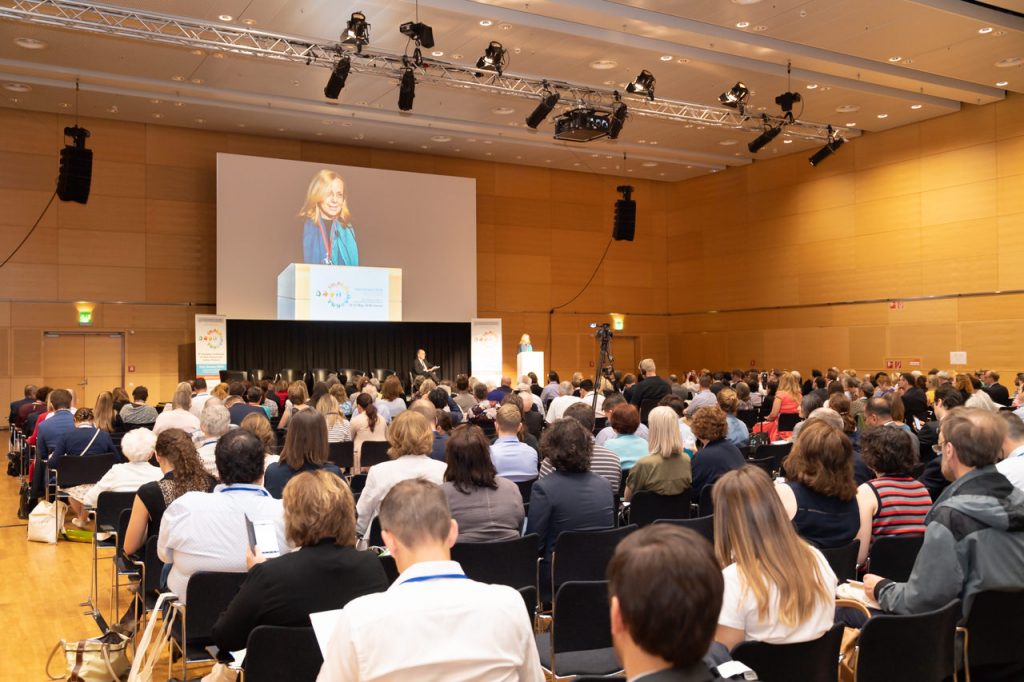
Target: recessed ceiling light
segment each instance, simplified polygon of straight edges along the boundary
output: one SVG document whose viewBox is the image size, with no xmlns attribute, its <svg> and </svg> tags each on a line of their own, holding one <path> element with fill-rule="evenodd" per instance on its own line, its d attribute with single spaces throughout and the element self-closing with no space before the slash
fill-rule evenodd
<svg viewBox="0 0 1024 682">
<path fill-rule="evenodd" d="M 877 115 L 877 118 L 882 119 L 883 119 L 887 118 L 888 114 L 886 113 L 881 113 Z"/>
<path fill-rule="evenodd" d="M 689 59 L 687 58 L 680 58 L 675 61 L 680 64 L 685 64 L 689 63 Z"/>
<path fill-rule="evenodd" d="M 351 127 L 352 125 L 352 123 L 348 121 L 344 121 L 341 125 L 344 127 Z"/>
<path fill-rule="evenodd" d="M 743 6 L 756 4 L 762 0 L 732 0 L 733 4 L 744 5 Z"/>
<path fill-rule="evenodd" d="M 860 106 L 853 104 L 847 104 L 836 107 L 835 111 L 839 113 L 852 113 L 860 110 Z"/>
<path fill-rule="evenodd" d="M 590 62 L 589 66 L 593 69 L 598 70 L 610 70 L 615 68 L 619 65 L 616 61 L 603 59 Z"/>
<path fill-rule="evenodd" d="M 985 27 L 978 29 L 978 33 L 981 34 L 987 34 L 992 33 L 993 29 L 992 27 Z"/>
<path fill-rule="evenodd" d="M 650 141 L 649 144 L 652 145 L 658 145 L 658 141 Z"/>
<path fill-rule="evenodd" d="M 321 131 L 318 131 L 314 133 L 316 134 L 314 135 L 318 136 L 322 136 L 325 134 Z"/>
<path fill-rule="evenodd" d="M 205 119 L 201 118 L 196 118 L 195 117 L 194 122 L 198 124 L 202 124 L 205 123 Z"/>
<path fill-rule="evenodd" d="M 21 48 L 33 50 L 40 50 L 48 47 L 48 43 L 34 38 L 24 37 L 18 37 L 20 38 L 15 38 L 13 42 Z"/>
<path fill-rule="evenodd" d="M 157 99 L 151 99 L 148 101 L 152 104 L 154 104 L 158 105 L 162 103 L 161 100 Z"/>
<path fill-rule="evenodd" d="M 450 57 L 454 60 L 459 60 L 463 59 L 463 55 L 458 53 L 453 53 Z"/>
<path fill-rule="evenodd" d="M 488 20 L 484 19 L 486 20 L 481 20 L 478 24 L 483 27 L 488 27 L 492 25 L 494 23 L 490 20 Z"/>
<path fill-rule="evenodd" d="M 913 110 L 918 110 L 922 108 L 924 106 L 921 104 L 914 104 L 909 107 Z"/>
<path fill-rule="evenodd" d="M 287 129 L 283 127 L 279 127 L 277 128 L 278 132 L 285 132 L 286 130 Z"/>
<path fill-rule="evenodd" d="M 784 139 L 783 142 L 785 144 L 790 144 L 794 141 L 791 139 Z"/>
<path fill-rule="evenodd" d="M 1019 66 L 1024 63 L 1024 59 L 1018 56 L 1003 59 L 995 62 L 995 66 L 1001 68 L 1007 68 Z"/>
<path fill-rule="evenodd" d="M 204 56 L 205 54 L 204 50 L 198 49 L 194 49 L 190 51 L 192 55 L 199 56 Z"/>
<path fill-rule="evenodd" d="M 752 30 L 756 32 L 762 32 L 767 31 L 768 28 L 767 25 L 758 25 L 754 26 Z"/>
<path fill-rule="evenodd" d="M 213 58 L 218 59 L 223 59 L 225 58 L 225 54 L 221 52 L 216 52 L 213 54 Z"/>
<path fill-rule="evenodd" d="M 651 167 L 656 167 L 659 165 L 658 162 L 651 161 L 647 161 L 640 164 L 644 167 L 653 168 Z"/>
<path fill-rule="evenodd" d="M 229 22 L 233 20 L 233 16 L 226 14 L 222 14 L 218 16 L 218 20 L 225 22 Z"/>
<path fill-rule="evenodd" d="M 171 80 L 178 82 L 182 82 L 186 80 L 185 76 L 179 75 L 174 75 L 176 76 L 172 76 Z"/>
<path fill-rule="evenodd" d="M 661 55 L 660 60 L 665 62 L 672 61 L 673 57 L 672 55 Z"/>
<path fill-rule="evenodd" d="M 818 88 L 818 84 L 814 83 L 810 83 L 806 85 L 806 89 L 813 90 Z"/>
<path fill-rule="evenodd" d="M 180 101 L 175 101 L 173 104 L 173 106 L 178 107 L 182 107 L 184 106 L 184 102 Z"/>
<path fill-rule="evenodd" d="M 509 115 L 514 113 L 515 109 L 511 107 L 507 106 L 502 106 L 498 107 L 491 108 L 491 113 L 499 115 Z"/>
<path fill-rule="evenodd" d="M 888 58 L 888 61 L 894 63 L 899 62 L 903 59 L 902 58 L 901 56 L 892 56 Z"/>
<path fill-rule="evenodd" d="M 504 31 L 508 31 L 512 29 L 514 27 L 509 23 L 501 23 L 503 24 L 499 24 L 499 28 Z"/>
<path fill-rule="evenodd" d="M 573 165 L 574 167 L 578 167 L 582 165 L 580 162 L 574 162 Z"/>
<path fill-rule="evenodd" d="M 71 108 L 69 107 L 71 106 L 69 103 L 63 102 L 58 105 L 62 108 L 65 109 Z"/>
<path fill-rule="evenodd" d="M 237 123 L 237 127 L 241 128 L 245 128 L 247 124 L 243 123 Z"/>
<path fill-rule="evenodd" d="M 32 88 L 29 85 L 21 83 L 4 83 L 3 88 L 9 91 L 14 92 L 23 93 L 30 92 Z"/>
<path fill-rule="evenodd" d="M 112 113 L 118 113 L 119 111 L 118 107 L 115 105 L 113 105 L 107 108 L 107 112 Z"/>
<path fill-rule="evenodd" d="M 425 150 L 430 148 L 428 147 L 430 146 L 423 144 L 425 145 L 420 145 L 420 148 Z"/>
<path fill-rule="evenodd" d="M 545 163 L 550 163 L 553 161 L 550 159 L 545 159 Z"/>
<path fill-rule="evenodd" d="M 737 28 L 742 29 L 748 28 L 750 26 L 750 22 L 746 21 L 740 21 L 735 24 Z"/>
<path fill-rule="evenodd" d="M 161 113 L 153 113 L 152 116 L 154 118 L 159 119 L 163 117 L 163 114 Z"/>
<path fill-rule="evenodd" d="M 852 128 L 856 126 L 856 122 L 847 122 L 845 125 L 845 127 Z"/>
<path fill-rule="evenodd" d="M 435 50 L 430 54 L 434 57 L 440 57 L 444 56 L 444 52 L 439 50 Z"/>
<path fill-rule="evenodd" d="M 733 146 L 738 144 L 738 140 L 734 139 L 725 139 L 718 142 L 722 146 Z"/>
<path fill-rule="evenodd" d="M 432 141 L 440 143 L 450 142 L 452 138 L 450 136 L 442 135 L 435 135 L 430 138 Z"/>
<path fill-rule="evenodd" d="M 256 24 L 256 20 L 249 18 L 247 18 L 242 20 L 243 25 L 252 26 Z"/>
<path fill-rule="evenodd" d="M 204 84 L 204 80 L 200 78 L 191 78 L 191 83 L 198 85 Z"/>
<path fill-rule="evenodd" d="M 324 125 L 333 125 L 334 121 L 330 119 L 322 119 L 321 122 Z"/>
<path fill-rule="evenodd" d="M 484 145 L 489 145 L 493 144 L 493 141 L 491 140 L 486 140 L 486 139 L 482 141 Z"/>
<path fill-rule="evenodd" d="M 1009 85 L 1008 81 L 1003 80 L 1005 81 L 1000 81 L 995 84 L 998 87 L 1003 87 Z"/>
<path fill-rule="evenodd" d="M 485 156 L 487 156 L 489 157 L 493 155 L 492 152 L 485 152 Z"/>
<path fill-rule="evenodd" d="M 8 99 L 10 100 L 9 101 L 16 104 L 20 102 L 20 99 L 16 97 L 12 97 Z"/>
</svg>

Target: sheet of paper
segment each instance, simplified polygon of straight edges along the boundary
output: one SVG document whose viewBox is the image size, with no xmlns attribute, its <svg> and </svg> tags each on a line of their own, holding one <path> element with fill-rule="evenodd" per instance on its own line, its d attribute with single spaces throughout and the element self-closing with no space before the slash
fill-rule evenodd
<svg viewBox="0 0 1024 682">
<path fill-rule="evenodd" d="M 320 649 L 323 656 L 326 660 L 327 654 L 327 649 L 331 636 L 342 613 L 342 609 L 335 609 L 335 610 L 313 613 L 309 615 L 310 621 Z"/>
</svg>

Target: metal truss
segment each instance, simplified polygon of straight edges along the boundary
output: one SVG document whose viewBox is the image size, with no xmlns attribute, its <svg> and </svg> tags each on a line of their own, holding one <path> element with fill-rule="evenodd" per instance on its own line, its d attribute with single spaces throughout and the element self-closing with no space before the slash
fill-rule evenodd
<svg viewBox="0 0 1024 682">
<path fill-rule="evenodd" d="M 314 40 L 75 0 L 0 0 L 0 19 L 50 26 L 208 51 L 332 68 L 343 53 L 351 59 L 351 70 L 361 74 L 399 79 L 407 68 L 413 68 L 420 83 L 535 99 L 548 92 L 557 92 L 561 97 L 560 108 L 583 106 L 610 112 L 619 100 L 627 104 L 629 116 L 641 116 L 693 125 L 758 132 L 767 126 L 784 125 L 789 136 L 826 142 L 829 134 L 828 125 L 798 120 L 793 122 L 776 115 L 745 115 L 736 110 L 677 101 L 620 94 L 613 90 L 505 73 L 482 72 L 471 67 L 430 58 L 414 59 L 407 55 L 377 51 L 357 51 L 346 49 L 339 43 L 321 43 Z M 847 136 L 856 135 L 856 131 L 836 129 Z"/>
</svg>

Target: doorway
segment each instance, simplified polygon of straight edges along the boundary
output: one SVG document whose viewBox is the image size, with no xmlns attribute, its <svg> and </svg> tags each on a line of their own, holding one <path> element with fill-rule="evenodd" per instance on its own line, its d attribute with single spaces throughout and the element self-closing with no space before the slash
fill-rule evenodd
<svg viewBox="0 0 1024 682">
<path fill-rule="evenodd" d="M 636 375 L 638 371 L 637 367 L 639 361 L 636 355 L 636 337 L 617 335 L 613 337 L 611 351 L 614 358 L 614 367 L 616 371 L 620 372 L 624 375 L 630 373 Z"/>
<path fill-rule="evenodd" d="M 114 387 L 124 385 L 124 361 L 125 341 L 123 333 L 65 331 L 45 331 L 43 339 L 43 355 L 42 370 L 44 383 L 53 387 L 65 387 L 74 391 L 77 407 L 91 407 L 99 394 Z"/>
</svg>

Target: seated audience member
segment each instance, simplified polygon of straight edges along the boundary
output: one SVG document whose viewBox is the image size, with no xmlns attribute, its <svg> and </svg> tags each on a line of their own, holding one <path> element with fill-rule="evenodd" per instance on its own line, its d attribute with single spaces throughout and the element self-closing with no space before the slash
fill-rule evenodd
<svg viewBox="0 0 1024 682">
<path fill-rule="evenodd" d="M 927 418 L 928 401 L 925 390 L 917 386 L 917 379 L 912 373 L 901 373 L 897 381 L 898 392 L 903 403 L 908 424 L 915 424 L 915 419 L 923 423 Z"/>
<path fill-rule="evenodd" d="M 598 444 L 592 435 L 593 448 L 589 470 L 607 480 L 612 488 L 613 496 L 618 497 L 621 481 L 621 466 L 618 456 L 606 447 Z M 569 407 L 565 412 L 564 418 L 573 419 L 580 423 L 588 434 L 592 434 L 594 427 L 594 412 L 588 405 L 581 403 Z M 544 477 L 551 474 L 555 469 L 550 460 L 542 456 L 539 477 Z"/>
<path fill-rule="evenodd" d="M 548 382 L 543 388 L 540 394 L 541 405 L 546 408 L 552 400 L 560 395 L 561 386 L 559 376 L 557 372 L 551 371 L 548 375 Z"/>
<path fill-rule="evenodd" d="M 710 374 L 703 374 L 699 380 L 699 388 L 697 392 L 690 401 L 685 411 L 685 417 L 691 417 L 702 407 L 717 405 L 717 398 L 711 390 L 713 380 Z"/>
<path fill-rule="evenodd" d="M 860 517 L 856 498 L 857 490 L 854 478 L 852 445 L 842 430 L 820 419 L 810 420 L 795 442 L 792 450 L 783 463 L 786 482 L 777 484 L 776 489 L 787 515 L 793 522 L 799 535 L 815 546 L 821 548 L 834 548 L 846 545 L 856 537 L 860 527 Z"/>
<path fill-rule="evenodd" d="M 685 409 L 685 402 L 676 395 L 665 396 L 658 405 L 671 408 L 675 413 L 677 417 L 677 425 L 684 450 L 690 459 L 696 453 L 696 438 L 692 430 L 687 422 L 683 417 Z"/>
<path fill-rule="evenodd" d="M 907 432 L 912 439 L 915 452 L 920 448 L 919 441 L 917 437 L 909 426 L 903 422 L 902 401 L 896 394 L 889 393 L 883 397 L 870 399 L 865 406 L 865 431 L 871 428 L 883 426 L 893 428 L 899 428 Z"/>
<path fill-rule="evenodd" d="M 195 417 L 199 418 L 205 403 L 211 396 L 207 388 L 207 381 L 202 377 L 197 377 L 192 383 L 194 390 L 191 400 L 190 410 Z"/>
<path fill-rule="evenodd" d="M 291 417 L 296 411 L 300 411 L 311 408 L 307 404 L 309 397 L 306 385 L 304 381 L 295 381 L 287 386 L 287 396 L 281 411 L 278 428 L 285 429 Z"/>
<path fill-rule="evenodd" d="M 384 380 L 381 392 L 381 399 L 387 408 L 392 418 L 396 417 L 406 409 L 406 403 L 404 397 L 404 391 L 402 384 L 397 375 L 391 375 Z"/>
<path fill-rule="evenodd" d="M 464 424 L 455 428 L 446 445 L 447 466 L 443 485 L 451 515 L 459 524 L 458 542 L 484 542 L 519 538 L 524 516 L 524 506 L 520 490 L 511 480 L 499 476 L 492 460 L 490 448 L 482 430 L 474 425 Z"/>
<path fill-rule="evenodd" d="M 497 403 L 501 401 L 504 396 L 512 391 L 512 379 L 508 376 L 502 376 L 500 380 L 500 385 L 488 393 L 487 398 L 489 401 Z"/>
<path fill-rule="evenodd" d="M 420 413 L 428 422 L 431 428 L 433 441 L 429 455 L 431 458 L 440 462 L 446 462 L 446 445 L 449 435 L 439 426 L 438 419 L 439 415 L 444 414 L 442 410 L 436 409 L 429 400 L 420 398 L 415 401 L 406 409 Z"/>
<path fill-rule="evenodd" d="M 819 638 L 834 625 L 837 578 L 823 554 L 799 537 L 791 524 L 767 474 L 756 466 L 745 466 L 722 476 L 713 490 L 715 552 L 722 569 L 725 588 L 715 639 L 730 649 L 747 639 L 778 645 L 805 642 Z"/>
<path fill-rule="evenodd" d="M 544 415 L 536 407 L 538 403 L 538 397 L 529 391 L 520 391 L 517 394 L 520 399 L 523 411 L 524 427 L 529 434 L 539 441 L 542 432 L 544 427 Z"/>
<path fill-rule="evenodd" d="M 114 412 L 112 395 L 108 390 L 98 395 L 93 409 L 94 421 L 95 426 L 108 433 L 113 433 L 121 424 L 119 420 L 119 416 Z"/>
<path fill-rule="evenodd" d="M 924 470 L 918 479 L 928 490 L 934 503 L 950 482 L 943 474 L 941 467 L 941 458 L 938 454 L 939 446 L 939 432 L 942 420 L 954 409 L 963 406 L 963 399 L 959 391 L 950 385 L 946 384 L 937 387 L 934 409 L 936 421 L 926 423 L 921 432 L 921 445 L 919 449 L 922 455 L 926 455 Z"/>
<path fill-rule="evenodd" d="M 47 408 L 47 402 L 49 394 L 52 390 L 50 387 L 44 386 L 37 389 L 35 394 L 34 399 L 31 403 L 24 404 L 19 408 L 16 419 L 16 424 L 23 434 L 27 435 L 32 433 L 32 429 L 28 425 L 29 417 L 38 415 L 46 412 Z"/>
<path fill-rule="evenodd" d="M 647 490 L 660 495 L 678 495 L 690 488 L 692 478 L 690 458 L 685 454 L 678 426 L 678 416 L 672 408 L 665 406 L 660 406 L 653 409 L 649 416 L 650 433 L 648 441 L 650 454 L 638 460 L 634 466 L 630 469 L 623 498 L 628 502 L 634 493 Z"/>
<path fill-rule="evenodd" d="M 239 428 L 248 430 L 258 437 L 263 445 L 265 456 L 265 467 L 274 462 L 279 461 L 280 457 L 274 451 L 277 444 L 277 436 L 268 419 L 264 416 L 254 413 L 245 417 L 239 427 Z"/>
<path fill-rule="evenodd" d="M 244 401 L 233 405 L 229 408 L 230 420 L 233 425 L 239 425 L 246 415 L 255 413 L 259 413 L 269 418 L 269 414 L 263 407 L 263 394 L 260 388 L 256 386 L 251 386 L 246 389 L 243 397 Z"/>
<path fill-rule="evenodd" d="M 387 431 L 388 427 L 384 419 L 379 415 L 372 396 L 366 393 L 360 393 L 356 400 L 356 412 L 349 424 L 350 434 L 354 443 L 354 460 L 355 464 L 354 471 L 359 472 L 361 468 L 360 463 L 361 446 L 366 441 L 384 441 L 388 439 Z"/>
<path fill-rule="evenodd" d="M 973 383 L 967 375 L 963 374 L 956 374 L 953 381 L 953 386 L 959 391 L 965 403 L 973 394 L 975 389 L 974 388 Z"/>
<path fill-rule="evenodd" d="M 410 480 L 398 483 L 381 502 L 380 515 L 383 539 L 401 574 L 387 591 L 361 597 L 346 604 L 331 636 L 317 682 L 353 682 L 377 680 L 485 680 L 496 682 L 543 682 L 533 630 L 520 593 L 507 586 L 482 584 L 467 578 L 458 563 L 450 561 L 450 549 L 459 534 L 458 524 L 451 518 L 444 493 L 438 486 L 423 480 Z"/>
<path fill-rule="evenodd" d="M 131 399 L 126 390 L 120 386 L 112 388 L 113 406 L 114 412 L 119 415 L 124 406 L 131 403 Z"/>
<path fill-rule="evenodd" d="M 835 411 L 842 418 L 843 424 L 842 429 L 849 439 L 856 450 L 859 446 L 859 433 L 857 429 L 856 418 L 851 411 L 852 404 L 849 398 L 843 393 L 832 394 L 827 403 L 827 407 Z"/>
<path fill-rule="evenodd" d="M 767 430 L 770 441 L 774 442 L 781 439 L 789 438 L 792 433 L 779 430 L 778 421 L 780 415 L 798 415 L 803 397 L 798 374 L 791 372 L 783 374 L 779 381 L 771 403 L 770 413 L 763 419 L 768 422 L 766 430 L 760 423 L 755 428 L 755 432 Z"/>
<path fill-rule="evenodd" d="M 976 390 L 965 403 L 965 407 L 982 409 L 997 413 L 1001 407 L 993 401 L 989 394 L 982 390 Z"/>
<path fill-rule="evenodd" d="M 191 392 L 192 388 L 188 382 L 182 382 L 177 385 L 172 399 L 171 408 L 167 409 L 157 416 L 153 431 L 158 437 L 162 431 L 171 428 L 180 429 L 188 434 L 200 429 L 199 417 L 191 412 L 192 398 Z"/>
<path fill-rule="evenodd" d="M 559 395 L 553 399 L 547 409 L 545 420 L 549 424 L 561 418 L 565 410 L 571 405 L 577 402 L 581 402 L 579 398 L 573 395 L 574 388 L 570 382 L 562 382 L 559 386 Z"/>
<path fill-rule="evenodd" d="M 614 648 L 629 680 L 642 680 L 646 682 L 709 682 L 720 677 L 702 660 L 712 643 L 717 615 L 722 608 L 723 580 L 710 545 L 693 531 L 666 524 L 653 524 L 630 534 L 618 544 L 608 567 L 611 632 Z"/>
<path fill-rule="evenodd" d="M 798 437 L 801 430 L 813 413 L 820 409 L 824 406 L 826 401 L 820 393 L 814 391 L 802 397 L 798 412 L 801 421 L 796 424 L 791 434 L 790 439 L 795 441 Z"/>
<path fill-rule="evenodd" d="M 1006 422 L 996 414 L 978 409 L 956 408 L 943 419 L 940 428 L 941 470 L 952 482 L 927 515 L 924 541 L 908 582 L 895 582 L 873 574 L 864 576 L 865 591 L 876 598 L 883 610 L 900 614 L 914 614 L 937 609 L 954 599 L 961 599 L 964 614 L 969 613 L 976 593 L 988 590 L 1024 590 L 1024 535 L 1017 520 L 1024 516 L 1024 492 L 1016 488 L 994 466 L 1001 456 L 1006 436 Z M 1015 674 L 1001 679 L 1021 679 L 1021 670 Z"/>
<path fill-rule="evenodd" d="M 186 493 L 191 491 L 210 492 L 217 482 L 206 472 L 190 438 L 183 430 L 171 428 L 164 431 L 156 438 L 155 453 L 162 479 L 145 483 L 138 488 L 124 540 L 124 552 L 133 556 L 144 548 L 148 538 L 158 534 L 163 514 L 169 504 Z"/>
<path fill-rule="evenodd" d="M 220 438 L 216 445 L 215 460 L 221 483 L 215 487 L 213 493 L 189 491 L 169 504 L 164 512 L 158 536 L 158 554 L 163 563 L 171 565 L 166 581 L 167 587 L 184 603 L 189 579 L 192 574 L 203 571 L 245 572 L 248 541 L 246 518 L 254 522 L 271 522 L 275 528 L 279 550 L 283 554 L 293 549 L 285 532 L 282 502 L 272 497 L 262 484 L 264 460 L 263 444 L 254 434 L 244 429 L 235 429 Z"/>
<path fill-rule="evenodd" d="M 601 412 L 602 410 L 605 397 L 600 391 L 595 390 L 593 381 L 589 379 L 584 379 L 580 384 L 579 389 L 580 393 L 579 397 L 580 401 L 588 405 L 593 409 L 596 401 L 596 412 Z"/>
<path fill-rule="evenodd" d="M 559 534 L 568 530 L 611 528 L 614 524 L 614 498 L 608 481 L 590 470 L 593 442 L 589 434 L 576 419 L 562 419 L 549 426 L 541 438 L 541 453 L 555 469 L 551 474 L 537 480 L 531 492 L 526 533 L 535 533 L 538 537 L 542 558 L 539 567 L 541 600 L 551 600 L 550 561 Z M 635 407 L 622 406 L 636 412 Z"/>
<path fill-rule="evenodd" d="M 876 476 L 863 461 L 859 447 L 859 435 L 857 431 L 851 432 L 847 431 L 851 424 L 851 418 L 845 418 L 835 410 L 829 407 L 818 407 L 806 419 L 798 424 L 798 429 L 794 431 L 794 443 L 800 428 L 815 420 L 821 420 L 838 429 L 842 430 L 850 440 L 854 459 L 854 475 L 855 483 L 859 485 L 872 479 Z M 838 400 L 845 400 L 844 396 L 838 395 Z"/>
<path fill-rule="evenodd" d="M 538 478 L 538 454 L 536 450 L 520 440 L 518 436 L 522 428 L 521 411 L 513 404 L 505 404 L 498 409 L 496 417 L 497 438 L 490 447 L 490 455 L 498 476 L 516 482 L 532 480 Z"/>
<path fill-rule="evenodd" d="M 58 446 L 61 440 L 76 429 L 73 408 L 74 397 L 70 390 L 56 389 L 47 394 L 48 411 L 32 414 L 38 417 L 27 441 L 31 445 L 35 445 L 36 455 L 36 464 L 32 479 L 32 499 L 43 496 L 47 479 L 47 471 L 46 461 Z"/>
<path fill-rule="evenodd" d="M 326 393 L 316 403 L 316 411 L 323 416 L 326 422 L 328 434 L 328 443 L 337 443 L 351 440 L 351 434 L 349 424 L 340 410 L 339 404 L 333 395 Z"/>
<path fill-rule="evenodd" d="M 900 429 L 876 428 L 866 432 L 862 441 L 862 455 L 865 463 L 876 476 L 858 487 L 857 499 L 860 515 L 860 530 L 857 535 L 860 542 L 858 564 L 863 564 L 875 539 L 882 536 L 920 535 L 925 532 L 924 520 L 933 503 L 926 487 L 912 476 L 912 470 L 918 459 L 909 435 Z"/>
<path fill-rule="evenodd" d="M 210 390 L 210 397 L 215 398 L 223 402 L 229 395 L 229 384 L 220 381 L 214 388 Z"/>
<path fill-rule="evenodd" d="M 609 424 L 615 433 L 615 437 L 605 442 L 605 446 L 619 457 L 622 470 L 628 470 L 640 459 L 648 455 L 649 451 L 648 440 L 635 435 L 640 422 L 639 413 L 634 405 L 626 404 L 620 404 L 613 409 L 609 420 Z"/>
<path fill-rule="evenodd" d="M 455 385 L 455 394 L 453 398 L 464 414 L 468 414 L 479 402 L 473 394 L 470 388 L 470 380 L 468 376 L 464 374 L 460 374 L 456 376 Z"/>
<path fill-rule="evenodd" d="M 324 470 L 341 478 L 342 474 L 337 465 L 328 461 L 329 453 L 327 426 L 323 415 L 313 410 L 306 410 L 294 415 L 286 435 L 285 442 L 278 461 L 266 467 L 264 478 L 264 487 L 274 497 L 280 500 L 287 484 L 291 478 L 302 472 Z"/>
<path fill-rule="evenodd" d="M 23 390 L 23 398 L 16 400 L 10 402 L 10 410 L 8 420 L 9 427 L 14 428 L 17 422 L 19 410 L 23 407 L 32 405 L 35 401 L 35 394 L 38 389 L 35 385 L 27 384 Z"/>
<path fill-rule="evenodd" d="M 135 429 L 126 434 L 121 443 L 122 454 L 128 463 L 115 464 L 95 484 L 76 487 L 75 492 L 70 492 L 70 507 L 77 517 L 71 520 L 76 527 L 83 528 L 88 519 L 88 509 L 95 508 L 100 494 L 104 492 L 136 492 L 143 484 L 160 479 L 163 474 L 158 467 L 153 467 L 149 461 L 153 455 L 157 438 L 149 429 Z"/>
<path fill-rule="evenodd" d="M 756 408 L 751 399 L 752 394 L 750 386 L 746 381 L 739 381 L 734 388 L 738 402 L 737 411 L 749 411 Z"/>
<path fill-rule="evenodd" d="M 998 406 L 1010 406 L 1011 402 L 1009 392 L 1007 388 L 999 383 L 1000 375 L 996 372 L 992 370 L 987 370 L 983 376 L 983 384 L 982 391 L 986 393 Z"/>
<path fill-rule="evenodd" d="M 119 415 L 123 423 L 127 425 L 151 424 L 155 423 L 158 415 L 155 408 L 146 404 L 149 395 L 148 390 L 145 386 L 136 386 L 132 392 L 132 402 L 123 406 L 120 410 Z"/>
<path fill-rule="evenodd" d="M 645 400 L 651 400 L 655 404 L 667 395 L 672 394 L 672 388 L 670 383 L 658 375 L 654 360 L 646 357 L 639 363 L 640 381 L 633 389 L 629 399 L 630 403 L 639 409 Z"/>
<path fill-rule="evenodd" d="M 739 400 L 735 390 L 728 388 L 723 388 L 717 395 L 718 406 L 725 413 L 727 425 L 727 440 L 738 448 L 747 448 L 750 443 L 750 436 L 748 427 L 736 415 L 739 408 Z"/>
<path fill-rule="evenodd" d="M 699 500 L 704 487 L 714 485 L 720 476 L 729 471 L 743 466 L 746 462 L 745 457 L 735 445 L 727 440 L 727 430 L 726 415 L 717 407 L 702 407 L 693 417 L 691 427 L 700 445 L 692 461 L 692 494 L 694 501 Z"/>
<path fill-rule="evenodd" d="M 258 626 L 310 627 L 309 613 L 342 608 L 355 598 L 386 590 L 388 582 L 380 560 L 373 553 L 356 550 L 354 501 L 348 485 L 341 479 L 324 471 L 311 471 L 295 475 L 285 489 L 283 498 L 284 530 L 290 544 L 299 549 L 267 561 L 258 550 L 255 556 L 247 547 L 245 560 L 250 569 L 238 592 L 213 626 L 213 639 L 220 650 L 230 651 L 245 649 L 249 634 Z"/>
<path fill-rule="evenodd" d="M 60 438 L 47 463 L 48 468 L 58 468 L 61 460 L 64 456 L 84 456 L 108 453 L 114 453 L 116 450 L 109 433 L 99 428 L 95 423 L 92 410 L 85 408 L 80 408 L 74 414 L 74 429 L 66 433 Z"/>
<path fill-rule="evenodd" d="M 1012 413 L 1003 411 L 998 414 L 1006 422 L 1007 432 L 1002 449 L 1003 459 L 997 463 L 996 468 L 1001 473 L 1017 488 L 1024 490 L 1024 421 Z"/>
<path fill-rule="evenodd" d="M 408 410 L 397 417 L 388 430 L 387 438 L 390 446 L 388 453 L 391 461 L 378 464 L 370 468 L 365 485 L 357 504 L 357 535 L 363 538 L 368 532 L 372 520 L 377 514 L 381 501 L 392 487 L 401 481 L 412 478 L 421 478 L 441 486 L 447 465 L 429 457 L 433 440 L 430 422 L 416 410 Z"/>
<path fill-rule="evenodd" d="M 198 441 L 197 452 L 207 472 L 216 478 L 217 474 L 215 451 L 218 440 L 231 430 L 230 415 L 227 409 L 220 403 L 219 399 L 210 397 L 200 417 L 200 425 L 201 437 Z"/>
<path fill-rule="evenodd" d="M 618 406 L 626 403 L 625 398 L 618 392 L 606 397 L 602 405 L 602 413 L 606 421 L 606 424 L 595 437 L 595 443 L 601 446 L 605 446 L 609 440 L 616 437 L 616 433 L 610 425 L 611 412 Z M 649 433 L 647 426 L 642 423 L 639 423 L 634 435 L 647 440 Z"/>
</svg>

